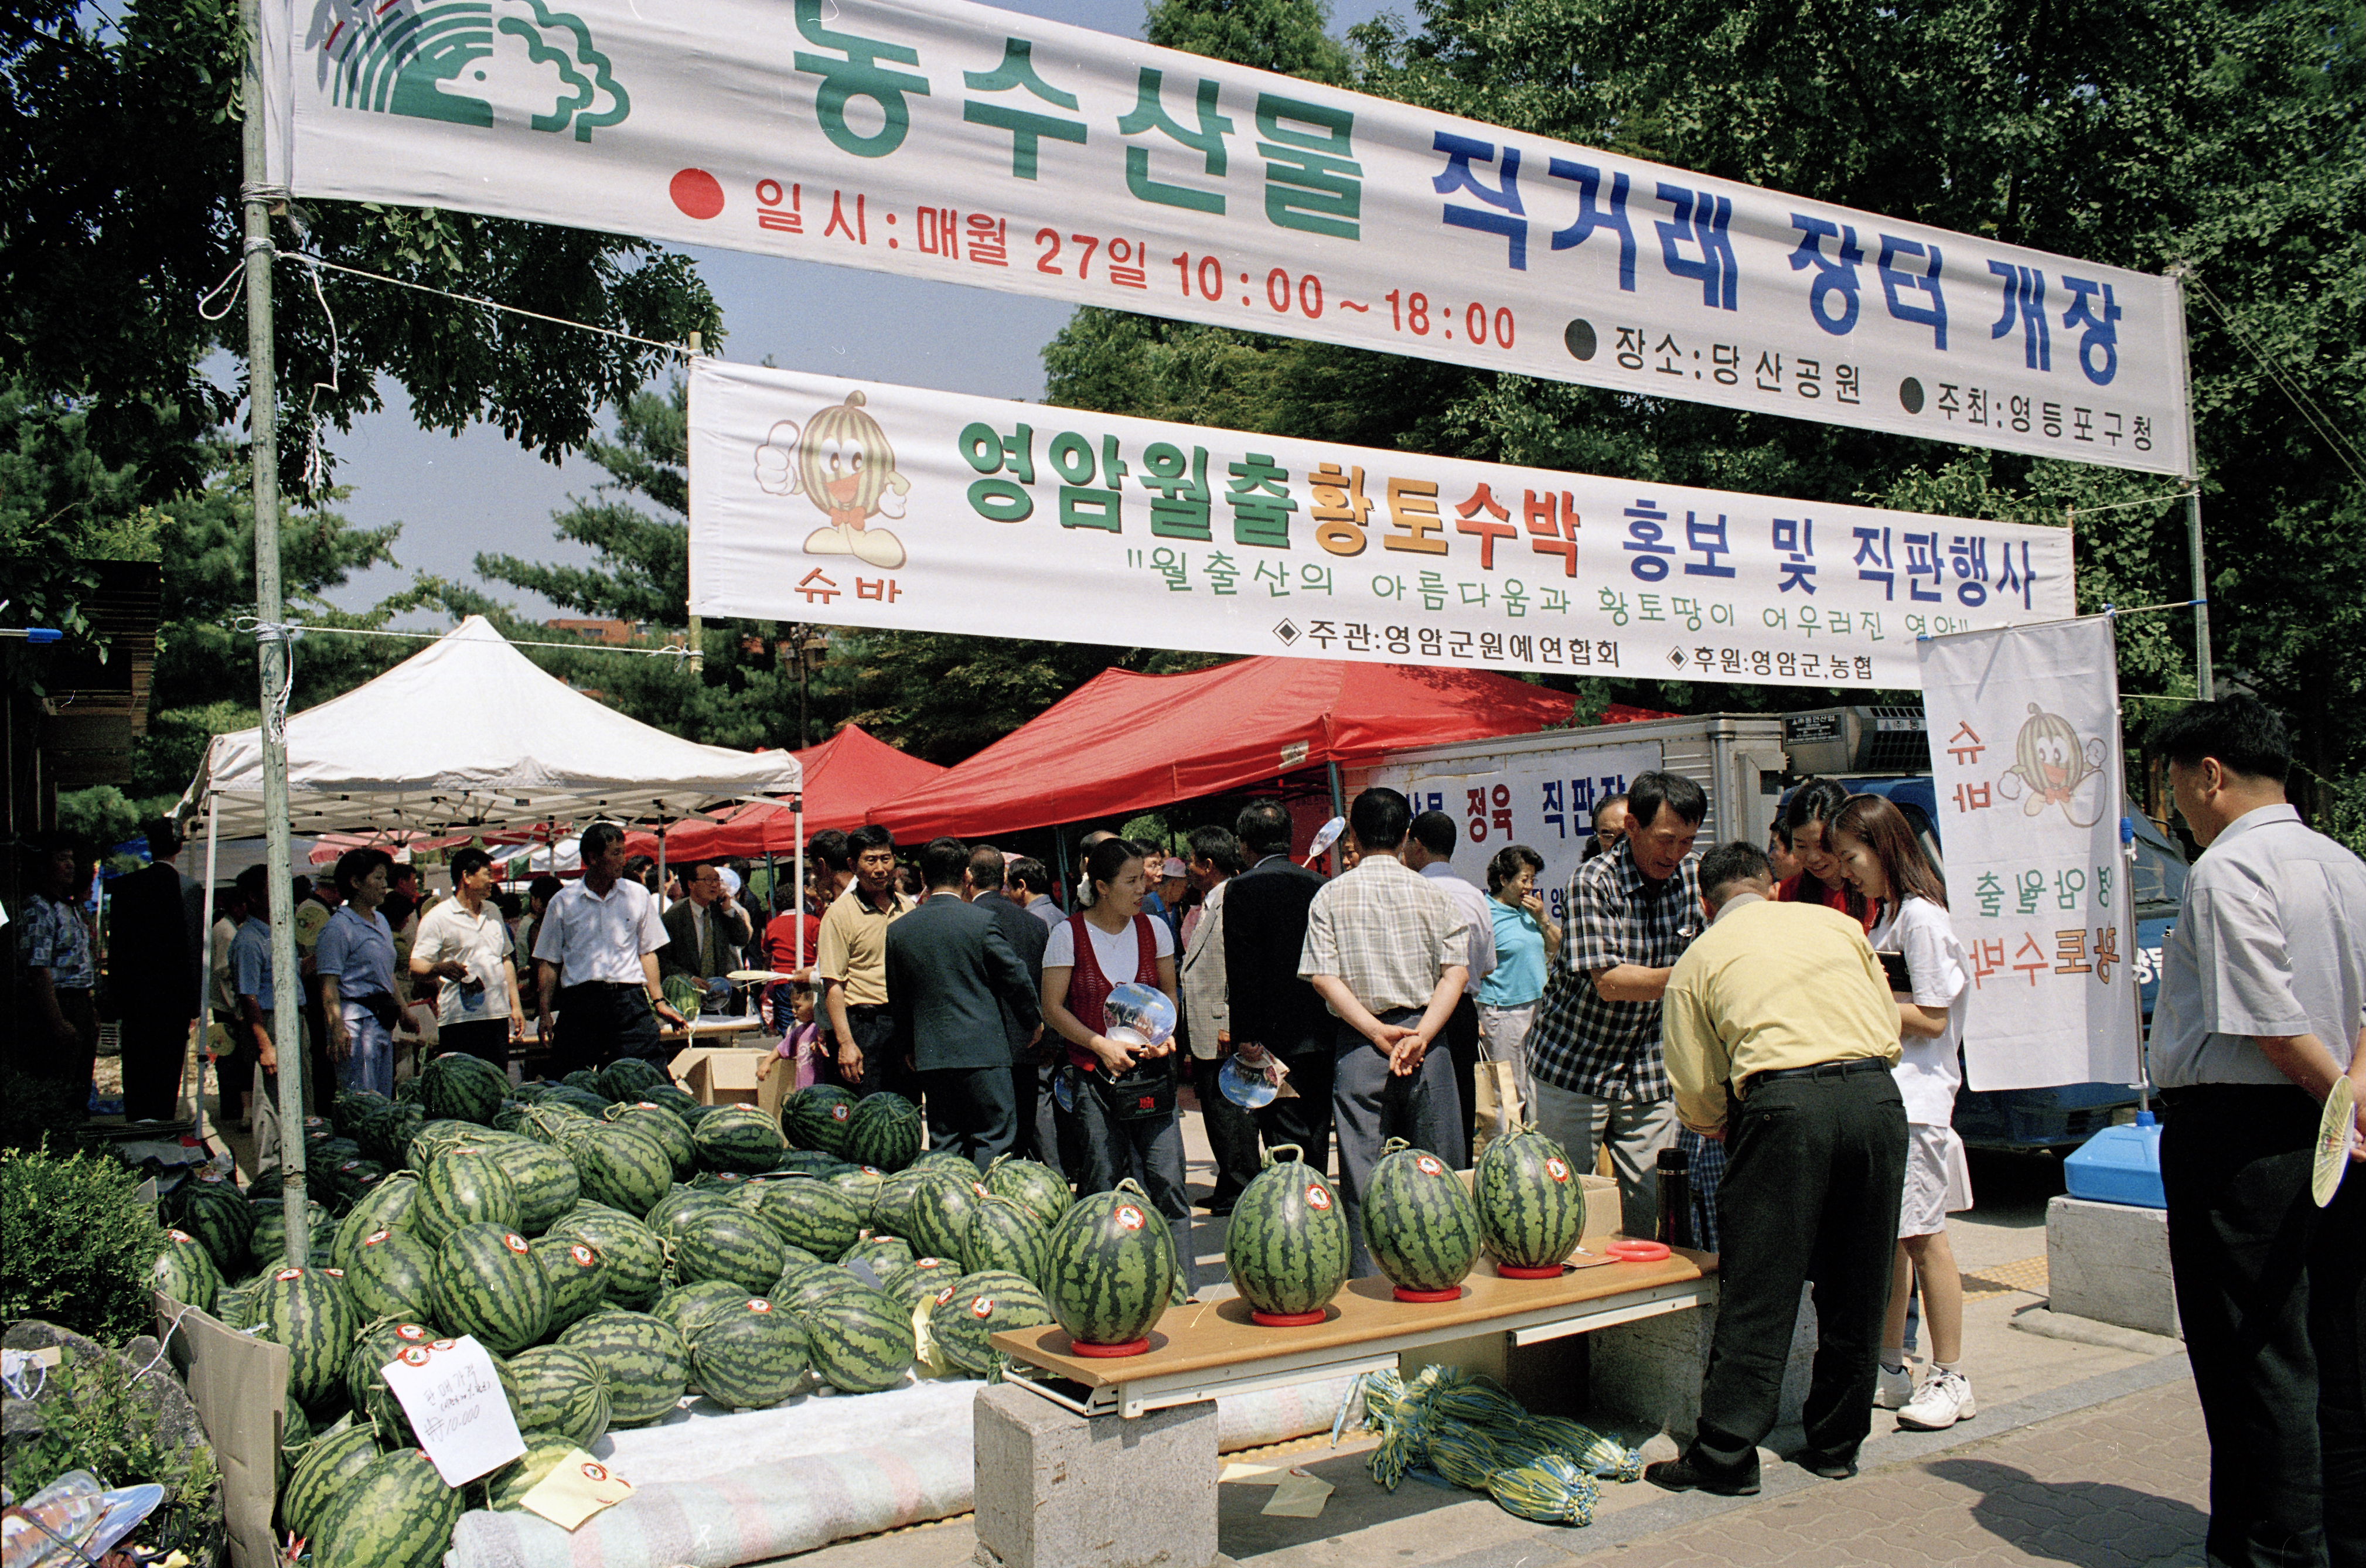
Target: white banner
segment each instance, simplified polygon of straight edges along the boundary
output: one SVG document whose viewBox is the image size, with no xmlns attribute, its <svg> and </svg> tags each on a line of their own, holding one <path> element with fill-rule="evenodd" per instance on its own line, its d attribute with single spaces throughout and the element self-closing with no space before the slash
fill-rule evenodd
<svg viewBox="0 0 2366 1568">
<path fill-rule="evenodd" d="M 282 52 L 265 96 L 274 180 L 302 195 L 452 209 L 817 261 L 1364 347 L 1663 397 L 2169 474 L 2188 471 L 2190 441 L 2181 298 L 2174 281 L 1854 211 L 958 0 L 265 0 L 266 43 Z"/>
<path fill-rule="evenodd" d="M 1264 436 L 701 360 L 690 378 L 690 612 L 703 615 L 1228 652 L 1811 686 L 1914 687 L 1916 636 L 2061 617 L 2073 612 L 2069 530 L 1797 502 Z"/>
<path fill-rule="evenodd" d="M 2119 833 L 2124 798 L 2114 647 L 2110 619 L 2095 617 L 1919 642 L 1951 912 L 1977 986 L 1966 1034 L 1966 1087 L 1977 1091 L 2093 1082 L 2135 1083 L 2138 1060 L 2133 908 Z"/>
</svg>

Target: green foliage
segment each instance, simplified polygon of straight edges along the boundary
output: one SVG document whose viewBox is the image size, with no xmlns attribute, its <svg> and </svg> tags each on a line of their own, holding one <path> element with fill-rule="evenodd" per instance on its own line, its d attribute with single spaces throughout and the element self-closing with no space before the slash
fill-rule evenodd
<svg viewBox="0 0 2366 1568">
<path fill-rule="evenodd" d="M 0 1260 L 0 1321 L 29 1317 L 46 1320 L 112 1346 L 147 1330 L 153 1317 L 149 1283 L 151 1266 L 165 1243 L 152 1205 L 141 1202 L 131 1172 L 108 1156 L 84 1154 L 63 1157 L 40 1151 L 0 1154 L 0 1232 L 7 1240 Z"/>
<path fill-rule="evenodd" d="M 41 1404 L 42 1430 L 30 1438 L 10 1438 L 6 1473 L 8 1491 L 21 1501 L 70 1472 L 84 1470 L 109 1487 L 154 1483 L 166 1488 L 165 1500 L 132 1536 L 135 1542 L 165 1551 L 178 1545 L 194 1551 L 203 1534 L 220 1474 L 210 1446 L 172 1441 L 163 1434 L 161 1412 L 154 1402 L 141 1395 L 134 1369 L 116 1356 L 65 1361 L 47 1374 L 47 1395 Z"/>
<path fill-rule="evenodd" d="M 62 792 L 57 797 L 57 828 L 104 855 L 112 846 L 138 837 L 144 823 L 153 818 L 167 802 L 144 807 L 114 785 L 101 785 L 79 791 Z"/>
<path fill-rule="evenodd" d="M 1153 44 L 1245 64 L 1273 73 L 1339 85 L 1351 85 L 1354 65 L 1349 51 L 1324 31 L 1332 8 L 1324 0 L 1155 0 L 1147 7 L 1146 39 Z"/>
</svg>

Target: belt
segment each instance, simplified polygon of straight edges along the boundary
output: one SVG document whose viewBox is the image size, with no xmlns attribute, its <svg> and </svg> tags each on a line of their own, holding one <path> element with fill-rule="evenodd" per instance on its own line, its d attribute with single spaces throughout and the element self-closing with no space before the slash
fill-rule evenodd
<svg viewBox="0 0 2366 1568">
<path fill-rule="evenodd" d="M 848 1004 L 846 1010 L 851 1015 L 873 1015 L 890 1012 L 889 1004 Z"/>
<path fill-rule="evenodd" d="M 593 980 L 574 983 L 563 987 L 562 990 L 578 990 L 592 988 L 630 991 L 646 995 L 646 985 L 639 983 L 600 981 Z"/>
<path fill-rule="evenodd" d="M 1736 1084 L 1734 1092 L 1737 1100 L 1746 1100 L 1760 1085 L 1776 1081 L 1814 1078 L 1836 1078 L 1864 1073 L 1890 1071 L 1889 1064 L 1880 1058 L 1857 1058 L 1843 1061 L 1804 1066 L 1763 1070 L 1749 1075 Z"/>
</svg>

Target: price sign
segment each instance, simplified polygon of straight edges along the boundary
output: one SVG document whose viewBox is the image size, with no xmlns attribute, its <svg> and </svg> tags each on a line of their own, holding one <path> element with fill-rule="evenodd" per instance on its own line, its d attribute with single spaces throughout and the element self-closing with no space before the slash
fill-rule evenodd
<svg viewBox="0 0 2366 1568">
<path fill-rule="evenodd" d="M 389 1388 L 401 1405 L 424 1452 L 447 1484 L 457 1487 L 524 1455 L 526 1449 L 490 1353 L 471 1337 L 408 1347 L 381 1370 Z"/>
</svg>

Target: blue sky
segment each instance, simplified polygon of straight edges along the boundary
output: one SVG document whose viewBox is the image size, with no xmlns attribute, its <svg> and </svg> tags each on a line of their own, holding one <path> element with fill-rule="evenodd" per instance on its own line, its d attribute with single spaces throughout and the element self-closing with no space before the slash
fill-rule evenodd
<svg viewBox="0 0 2366 1568">
<path fill-rule="evenodd" d="M 728 357 L 751 364 L 771 357 L 783 367 L 1000 397 L 1037 400 L 1044 389 L 1040 351 L 1072 313 L 1065 304 L 724 250 L 690 249 L 723 309 Z M 407 585 L 415 570 L 474 583 L 474 557 L 482 550 L 552 561 L 588 561 L 591 553 L 554 538 L 549 519 L 575 495 L 588 495 L 604 473 L 585 458 L 552 465 L 508 441 L 495 427 L 478 425 L 456 437 L 418 428 L 399 387 L 381 378 L 389 406 L 333 440 L 339 481 L 353 488 L 340 510 L 359 525 L 403 524 L 395 567 L 363 573 L 332 596 L 340 606 L 358 610 Z M 1001 7 L 1137 38 L 1143 28 L 1138 0 L 1017 0 Z M 1403 16 L 1413 7 L 1382 0 L 1334 0 L 1333 32 L 1391 9 Z M 487 585 L 538 615 L 558 613 L 534 596 Z M 959 333 L 943 332 L 941 322 L 962 321 Z"/>
</svg>

